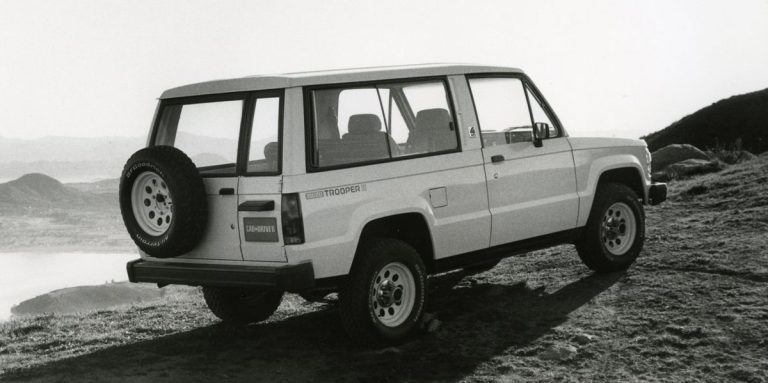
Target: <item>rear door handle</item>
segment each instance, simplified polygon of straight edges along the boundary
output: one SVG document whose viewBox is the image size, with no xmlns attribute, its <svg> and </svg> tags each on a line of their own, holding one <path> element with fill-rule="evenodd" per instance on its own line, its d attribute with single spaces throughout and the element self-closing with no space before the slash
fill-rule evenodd
<svg viewBox="0 0 768 383">
<path fill-rule="evenodd" d="M 222 195 L 234 195 L 235 193 L 235 192 L 234 188 L 222 188 L 219 190 L 219 194 Z"/>
<path fill-rule="evenodd" d="M 253 201 L 248 201 L 241 203 L 238 207 L 238 211 L 248 211 L 252 212 L 257 211 L 273 211 L 275 208 L 275 202 L 272 200 L 251 200 Z"/>
<path fill-rule="evenodd" d="M 495 155 L 491 157 L 491 161 L 494 163 L 503 162 L 505 159 L 506 158 L 502 155 Z"/>
</svg>

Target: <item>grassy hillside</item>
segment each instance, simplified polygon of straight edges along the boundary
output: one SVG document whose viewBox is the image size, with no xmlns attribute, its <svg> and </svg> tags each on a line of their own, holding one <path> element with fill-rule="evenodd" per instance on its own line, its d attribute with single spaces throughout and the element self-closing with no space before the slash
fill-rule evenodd
<svg viewBox="0 0 768 383">
<path fill-rule="evenodd" d="M 162 297 L 166 290 L 158 289 L 156 285 L 150 284 L 136 284 L 125 282 L 120 282 L 94 286 L 80 286 L 60 289 L 23 301 L 11 309 L 12 315 L 29 315 L 50 313 L 67 314 L 103 309 L 130 304 L 138 304 L 155 301 Z"/>
<path fill-rule="evenodd" d="M 649 147 L 652 152 L 670 144 L 690 144 L 702 149 L 712 149 L 736 146 L 739 141 L 742 148 L 756 154 L 761 153 L 768 150 L 768 89 L 731 97 L 717 102 L 685 117 L 666 128 L 644 137 Z"/>
<path fill-rule="evenodd" d="M 428 382 L 585 381 L 641 381 L 766 382 L 768 338 L 768 244 L 764 241 L 768 225 L 768 155 L 714 173 L 671 183 L 669 201 L 647 209 L 647 241 L 639 260 L 628 272 L 596 276 L 581 264 L 572 246 L 563 246 L 505 260 L 489 272 L 473 275 L 456 272 L 430 278 L 428 311 L 443 323 L 435 332 L 422 334 L 408 344 L 379 350 L 356 347 L 343 334 L 335 304 L 305 304 L 296 295 L 288 295 L 276 314 L 267 322 L 243 328 L 223 327 L 206 309 L 199 290 L 173 287 L 160 302 L 79 315 L 35 316 L 0 324 L 0 381 L 234 381 Z"/>
</svg>

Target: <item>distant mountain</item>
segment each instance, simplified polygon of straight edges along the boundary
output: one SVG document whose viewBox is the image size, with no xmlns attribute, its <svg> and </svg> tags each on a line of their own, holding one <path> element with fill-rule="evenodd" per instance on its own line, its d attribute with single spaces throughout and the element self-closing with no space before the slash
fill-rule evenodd
<svg viewBox="0 0 768 383">
<path fill-rule="evenodd" d="M 652 152 L 670 144 L 690 144 L 702 149 L 708 149 L 721 147 L 732 147 L 739 140 L 742 148 L 756 154 L 768 151 L 768 89 L 731 97 L 717 102 L 685 117 L 664 129 L 648 135 L 644 138 Z"/>
<path fill-rule="evenodd" d="M 57 180 L 44 174 L 35 173 L 25 175 L 15 180 L 0 185 L 0 209 L 8 211 L 20 211 L 32 209 L 47 209 L 52 208 L 94 210 L 117 206 L 117 196 L 112 193 L 96 193 L 85 192 L 63 184 Z"/>
<path fill-rule="evenodd" d="M 135 137 L 97 137 L 93 138 L 73 137 L 46 137 L 35 139 L 17 139 L 0 137 L 0 180 L 14 179 L 29 173 L 44 173 L 68 182 L 79 182 L 118 177 L 125 162 L 132 153 L 144 146 L 146 142 L 145 138 Z"/>
<path fill-rule="evenodd" d="M 27 173 L 43 173 L 65 182 L 78 183 L 88 183 L 98 180 L 118 178 L 127 160 L 132 154 L 146 145 L 146 139 L 142 137 L 45 137 L 31 140 L 0 137 L 0 182 L 17 178 Z M 238 144 L 236 139 L 203 136 L 180 132 L 174 144 L 182 148 L 194 161 L 199 166 L 232 162 L 236 156 Z M 263 155 L 263 148 L 268 142 L 275 141 L 276 137 L 269 138 L 252 143 L 257 158 Z"/>
<path fill-rule="evenodd" d="M 65 185 L 84 192 L 95 193 L 111 193 L 116 194 L 119 192 L 119 188 L 120 178 L 111 178 L 92 182 L 69 183 Z"/>
</svg>

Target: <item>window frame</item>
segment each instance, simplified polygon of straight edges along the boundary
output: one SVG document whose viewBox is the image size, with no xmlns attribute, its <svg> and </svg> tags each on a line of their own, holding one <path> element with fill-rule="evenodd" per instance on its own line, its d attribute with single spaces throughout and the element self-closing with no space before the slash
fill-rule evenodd
<svg viewBox="0 0 768 383">
<path fill-rule="evenodd" d="M 501 79 L 508 78 L 517 79 L 521 81 L 526 100 L 529 113 L 532 124 L 535 123 L 532 110 L 531 101 L 526 90 L 530 91 L 537 100 L 541 102 L 541 106 L 544 112 L 553 124 L 558 132 L 557 137 L 550 137 L 549 139 L 568 137 L 568 134 L 562 126 L 560 120 L 550 106 L 546 99 L 533 82 L 530 77 L 523 73 L 478 73 L 476 74 L 468 74 L 464 75 L 477 123 L 480 140 L 482 148 L 486 148 L 482 135 L 482 129 L 480 123 L 474 96 L 470 82 L 471 79 L 480 78 L 497 78 Z"/>
<path fill-rule="evenodd" d="M 372 165 L 407 160 L 462 152 L 463 150 L 456 114 L 455 98 L 447 76 L 430 76 L 426 77 L 407 77 L 390 79 L 323 84 L 303 87 L 305 133 L 305 165 L 307 173 L 312 173 Z M 457 144 L 455 149 L 401 156 L 365 161 L 353 162 L 344 164 L 325 166 L 316 166 L 312 163 L 313 157 L 313 149 L 315 138 L 314 115 L 313 110 L 314 106 L 312 92 L 333 89 L 339 89 L 343 90 L 361 88 L 368 88 L 386 84 L 424 83 L 425 82 L 441 82 L 445 91 L 446 101 L 451 117 Z M 408 125 L 407 116 L 403 116 Z"/>
<path fill-rule="evenodd" d="M 271 90 L 239 92 L 161 99 L 156 112 L 149 141 L 148 147 L 158 146 L 156 141 L 165 108 L 171 106 L 239 100 L 243 102 L 240 125 L 238 129 L 236 159 L 234 172 L 218 172 L 201 174 L 201 178 L 219 178 L 245 176 L 273 176 L 282 174 L 284 136 L 283 132 L 284 112 L 284 88 Z M 247 172 L 247 165 L 250 147 L 250 140 L 256 101 L 260 98 L 272 98 L 276 96 L 279 100 L 278 133 L 278 162 L 277 171 L 271 172 Z M 216 170 L 217 165 L 197 168 L 203 170 Z"/>
</svg>

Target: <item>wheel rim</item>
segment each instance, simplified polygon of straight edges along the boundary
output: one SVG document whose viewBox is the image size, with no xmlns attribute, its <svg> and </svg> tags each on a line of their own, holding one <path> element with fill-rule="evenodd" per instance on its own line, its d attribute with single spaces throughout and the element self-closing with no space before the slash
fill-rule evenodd
<svg viewBox="0 0 768 383">
<path fill-rule="evenodd" d="M 409 268 L 403 264 L 398 262 L 394 262 L 386 265 L 377 273 L 373 282 L 372 291 L 369 295 L 371 302 L 370 306 L 373 310 L 374 316 L 382 325 L 389 327 L 395 327 L 405 322 L 410 315 L 415 303 L 415 296 L 416 286 L 414 277 Z"/>
<path fill-rule="evenodd" d="M 607 251 L 611 254 L 617 256 L 624 255 L 632 246 L 635 240 L 637 223 L 635 215 L 631 208 L 625 203 L 621 202 L 617 202 L 610 206 L 606 211 L 602 219 L 600 233 L 602 242 Z"/>
<path fill-rule="evenodd" d="M 139 175 L 133 183 L 131 194 L 132 208 L 135 219 L 141 229 L 146 233 L 153 236 L 158 236 L 164 234 L 168 229 L 173 221 L 173 203 L 169 187 L 159 175 L 151 171 L 147 171 Z"/>
</svg>

